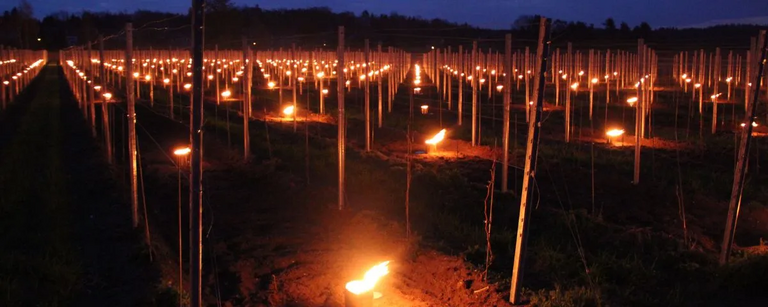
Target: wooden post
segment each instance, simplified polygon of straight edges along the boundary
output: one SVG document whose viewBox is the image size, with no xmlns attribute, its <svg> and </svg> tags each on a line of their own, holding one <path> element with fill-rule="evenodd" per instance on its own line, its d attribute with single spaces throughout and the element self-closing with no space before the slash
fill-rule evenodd
<svg viewBox="0 0 768 307">
<path fill-rule="evenodd" d="M 503 92 L 503 159 L 501 192 L 507 192 L 508 188 L 509 158 L 509 127 L 511 95 L 511 81 L 514 76 L 512 72 L 511 53 L 512 55 L 511 46 L 512 37 L 511 34 L 506 34 L 505 39 L 504 72 L 506 73 L 506 77 L 504 77 Z M 501 72 L 497 72 L 498 75 Z"/>
<path fill-rule="evenodd" d="M 450 71 L 446 71 L 446 77 L 445 79 L 447 90 L 448 110 L 452 110 L 452 80 L 453 76 L 451 72 Z M 453 57 L 453 54 L 451 52 L 451 46 L 448 46 L 447 57 Z M 453 64 L 452 69 L 456 70 L 458 68 L 451 62 L 448 63 L 452 66 Z"/>
<path fill-rule="evenodd" d="M 132 41 L 132 24 L 127 22 L 125 30 L 126 39 L 125 62 L 126 94 L 127 101 L 128 133 L 129 167 L 131 186 L 131 203 L 133 227 L 138 227 L 138 195 L 137 160 L 136 137 L 135 125 L 136 121 L 135 107 L 134 84 L 130 79 L 133 78 L 132 51 L 133 46 Z"/>
<path fill-rule="evenodd" d="M 734 182 L 732 188 L 732 192 L 729 204 L 729 208 L 721 250 L 720 263 L 722 265 L 727 263 L 729 259 L 732 246 L 742 198 L 742 193 L 746 178 L 747 163 L 749 158 L 749 151 L 753 130 L 751 124 L 756 113 L 757 105 L 759 99 L 760 85 L 762 83 L 765 66 L 766 56 L 768 49 L 768 41 L 765 30 L 761 30 L 758 37 L 758 46 L 762 46 L 760 50 L 761 57 L 758 63 L 757 74 L 754 83 L 754 95 L 745 115 L 744 120 L 745 126 L 742 130 L 737 163 L 734 175 Z"/>
<path fill-rule="evenodd" d="M 296 77 L 299 72 L 295 70 L 300 70 L 300 66 L 297 65 L 296 69 L 292 69 L 293 65 L 296 61 L 295 52 L 295 43 L 293 43 L 291 48 L 290 57 L 290 61 L 288 65 L 289 72 L 288 74 L 289 84 L 291 87 L 293 102 L 292 103 L 294 112 L 293 113 L 293 119 L 294 123 L 293 127 L 294 129 L 294 133 L 297 132 L 297 128 L 298 106 L 297 102 L 296 81 Z M 308 112 L 310 110 L 305 110 Z"/>
<path fill-rule="evenodd" d="M 463 121 L 463 85 L 465 77 L 463 72 L 461 71 L 465 71 L 464 66 L 464 56 L 463 47 L 461 44 L 459 47 L 458 62 L 458 66 L 457 68 L 459 72 L 458 77 L 458 100 L 457 104 L 458 112 L 458 125 L 461 126 Z"/>
<path fill-rule="evenodd" d="M 369 39 L 364 39 L 364 59 L 365 67 L 363 67 L 364 79 L 364 98 L 365 121 L 366 143 L 365 151 L 370 153 L 372 140 L 371 139 L 371 125 L 370 102 L 370 78 L 369 74 L 370 68 L 370 52 Z"/>
<path fill-rule="evenodd" d="M 105 147 L 107 154 L 107 162 L 112 165 L 113 159 L 112 145 L 111 138 L 111 132 L 109 118 L 109 110 L 110 106 L 109 101 L 105 98 L 102 104 L 102 132 L 104 136 L 104 140 L 106 145 Z M 107 92 L 107 87 L 105 67 L 104 47 L 103 36 L 99 34 L 99 56 L 100 84 L 103 91 Z"/>
<path fill-rule="evenodd" d="M 95 81 L 95 74 L 91 60 L 92 56 L 92 44 L 88 38 L 87 51 L 87 56 L 85 64 L 84 62 L 84 67 L 88 67 L 89 79 L 92 83 L 89 85 L 85 85 L 87 86 L 89 111 L 89 119 L 91 127 L 92 136 L 95 138 L 97 136 L 96 131 L 95 108 L 95 93 L 94 89 Z"/>
<path fill-rule="evenodd" d="M 7 85 L 1 82 L 8 82 L 8 80 L 0 80 L 0 104 L 2 104 L 2 108 L 4 111 L 7 107 L 6 93 L 6 89 Z M 5 48 L 4 46 L 0 46 L 0 60 L 4 60 L 6 59 L 6 55 Z M 7 65 L 0 65 L 0 75 L 6 75 L 7 73 Z"/>
<path fill-rule="evenodd" d="M 338 108 L 338 134 L 337 138 L 338 142 L 338 159 L 339 163 L 338 176 L 339 181 L 338 182 L 338 209 L 342 211 L 345 207 L 345 126 L 346 122 L 345 117 L 345 111 L 344 90 L 345 82 L 343 69 L 345 65 L 344 56 L 344 41 L 345 31 L 344 26 L 338 26 L 338 41 L 337 56 L 338 60 L 337 71 L 337 86 Z"/>
<path fill-rule="evenodd" d="M 718 104 L 720 71 L 720 47 L 716 48 L 714 63 L 714 69 L 713 67 L 714 75 L 710 78 L 714 84 L 714 92 L 711 98 L 713 104 L 711 133 L 715 135 L 716 131 L 718 118 Z"/>
<path fill-rule="evenodd" d="M 377 66 L 379 69 L 379 75 L 377 75 L 377 82 L 378 88 L 377 92 L 378 104 L 378 127 L 381 128 L 383 124 L 383 95 L 382 95 L 384 72 L 382 69 L 384 67 L 383 63 L 382 52 L 382 45 L 380 42 L 377 47 L 377 53 L 376 58 Z"/>
<path fill-rule="evenodd" d="M 524 62 L 520 73 L 524 76 L 525 96 L 525 101 L 524 103 L 526 111 L 526 121 L 528 122 L 530 119 L 531 108 L 530 101 L 530 75 L 527 70 L 530 70 L 530 54 L 529 47 L 526 46 L 524 53 Z"/>
<path fill-rule="evenodd" d="M 478 122 L 478 103 L 477 99 L 479 90 L 477 85 L 479 84 L 478 81 L 479 75 L 475 69 L 475 65 L 477 65 L 477 41 L 473 41 L 473 46 L 469 71 L 470 71 L 472 78 L 471 82 L 472 104 L 472 124 L 471 135 L 472 133 L 471 142 L 472 146 L 478 146 L 478 141 L 477 139 L 478 135 L 478 128 L 477 130 Z"/>
<path fill-rule="evenodd" d="M 594 50 L 590 48 L 588 55 L 588 68 L 587 79 L 589 91 L 589 119 L 591 124 L 592 122 L 593 113 L 594 105 L 593 101 L 594 93 L 594 87 L 596 83 L 592 82 L 596 75 L 594 67 L 595 61 L 594 63 L 595 57 Z"/>
<path fill-rule="evenodd" d="M 541 116 L 543 109 L 542 105 L 543 101 L 549 44 L 545 42 L 545 36 L 548 36 L 548 24 L 546 18 L 542 17 L 540 19 L 539 35 L 537 51 L 537 76 L 534 82 L 534 111 L 529 122 L 529 128 L 524 175 L 520 204 L 520 212 L 518 224 L 518 228 L 511 284 L 510 302 L 514 304 L 518 304 L 522 303 L 522 284 L 525 262 L 529 222 L 530 217 L 533 192 L 532 182 L 536 177 L 536 170 Z"/>
<path fill-rule="evenodd" d="M 639 184 L 640 176 L 641 145 L 643 132 L 642 131 L 642 126 L 644 119 L 644 106 L 645 102 L 644 91 L 644 82 L 640 82 L 638 90 L 639 95 L 636 104 L 635 119 L 635 138 L 636 140 L 634 158 L 634 171 L 633 184 L 635 185 Z M 645 76 L 645 66 L 643 60 L 645 55 L 644 44 L 644 39 L 638 39 L 638 64 L 639 74 L 641 78 Z"/>
<path fill-rule="evenodd" d="M 249 123 L 251 115 L 251 100 L 253 60 L 251 57 L 251 52 L 250 47 L 245 37 L 242 38 L 243 54 L 242 62 L 246 69 L 246 71 L 243 76 L 244 91 L 243 94 L 243 128 L 244 154 L 243 158 L 246 163 L 249 161 L 250 155 L 250 138 Z M 294 121 L 297 110 L 294 106 Z M 295 88 L 294 90 L 294 97 L 295 95 Z M 218 92 L 216 96 L 220 95 Z M 294 100 L 294 104 L 295 106 L 295 98 Z"/>
<path fill-rule="evenodd" d="M 191 146 L 190 169 L 190 219 L 189 230 L 190 258 L 189 262 L 190 270 L 190 307 L 202 307 L 202 237 L 203 191 L 202 186 L 203 132 L 202 128 L 203 120 L 203 79 L 204 17 L 204 0 L 193 0 L 192 7 L 192 42 L 191 55 L 193 68 L 190 117 L 190 140 Z"/>
</svg>

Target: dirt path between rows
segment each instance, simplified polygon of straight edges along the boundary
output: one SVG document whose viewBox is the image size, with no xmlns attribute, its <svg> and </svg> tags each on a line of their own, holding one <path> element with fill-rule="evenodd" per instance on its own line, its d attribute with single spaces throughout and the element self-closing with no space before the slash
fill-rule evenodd
<svg viewBox="0 0 768 307">
<path fill-rule="evenodd" d="M 23 110 L 14 114 L 17 128 L 2 131 L 7 142 L 0 152 L 0 231 L 0 294 L 0 306 L 152 306 L 157 304 L 154 291 L 157 279 L 146 255 L 141 252 L 140 237 L 130 224 L 130 211 L 114 181 L 73 97 L 59 66 L 49 63 L 30 87 L 30 93 L 16 101 Z"/>
</svg>

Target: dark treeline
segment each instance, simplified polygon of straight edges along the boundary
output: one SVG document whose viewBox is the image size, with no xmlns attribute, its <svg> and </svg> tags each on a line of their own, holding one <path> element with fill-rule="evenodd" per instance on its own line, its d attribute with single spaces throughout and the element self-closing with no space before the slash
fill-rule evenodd
<svg viewBox="0 0 768 307">
<path fill-rule="evenodd" d="M 445 20 L 403 16 L 396 13 L 376 15 L 365 11 L 358 15 L 350 12 L 336 13 L 325 7 L 297 9 L 264 10 L 258 7 L 235 7 L 227 0 L 213 0 L 208 3 L 206 18 L 206 46 L 211 47 L 217 45 L 221 48 L 241 48 L 243 37 L 260 49 L 289 47 L 293 44 L 303 48 L 333 48 L 336 43 L 336 29 L 340 24 L 346 27 L 347 45 L 353 48 L 361 47 L 364 39 L 369 38 L 373 48 L 380 42 L 385 46 L 394 46 L 410 50 L 422 50 L 431 46 L 448 46 L 467 45 L 478 39 L 482 48 L 502 48 L 504 34 L 512 32 L 516 46 L 533 45 L 538 29 L 536 23 L 538 16 L 524 15 L 512 21 L 508 30 L 489 30 L 451 22 Z M 17 7 L 3 13 L 0 19 L 0 45 L 23 48 L 56 50 L 96 40 L 99 34 L 109 38 L 106 42 L 107 48 L 120 48 L 125 42 L 119 35 L 127 22 L 132 22 L 135 30 L 134 43 L 137 48 L 185 48 L 189 45 L 189 15 L 141 10 L 132 13 L 92 12 L 71 13 L 61 12 L 51 14 L 40 20 L 33 18 L 33 7 L 24 0 Z M 573 42 L 574 48 L 612 48 L 633 49 L 638 38 L 644 38 L 649 45 L 655 48 L 677 50 L 720 47 L 733 48 L 747 48 L 750 37 L 755 35 L 758 27 L 747 25 L 725 25 L 702 29 L 653 28 L 646 22 L 632 28 L 624 22 L 618 24 L 609 17 L 603 24 L 597 26 L 580 22 L 552 21 L 553 43 L 556 47 L 564 47 L 567 42 Z"/>
</svg>

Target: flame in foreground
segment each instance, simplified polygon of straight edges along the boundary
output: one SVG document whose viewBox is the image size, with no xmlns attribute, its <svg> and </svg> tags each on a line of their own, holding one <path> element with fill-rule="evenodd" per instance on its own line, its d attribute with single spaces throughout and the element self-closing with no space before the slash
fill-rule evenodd
<svg viewBox="0 0 768 307">
<path fill-rule="evenodd" d="M 355 280 L 351 281 L 346 284 L 346 289 L 352 293 L 358 295 L 372 290 L 375 285 L 379 279 L 389 273 L 388 266 L 389 261 L 385 261 L 373 267 L 366 272 L 362 280 Z"/>
<path fill-rule="evenodd" d="M 442 129 L 442 130 L 435 135 L 435 136 L 430 139 L 426 140 L 425 143 L 431 145 L 435 145 L 440 142 L 444 139 L 446 133 L 446 129 Z"/>
<path fill-rule="evenodd" d="M 617 137 L 623 135 L 625 131 L 622 129 L 613 129 L 606 132 L 606 135 L 610 137 Z"/>
<path fill-rule="evenodd" d="M 288 116 L 292 115 L 294 112 L 294 106 L 289 106 L 285 108 L 284 107 L 283 114 L 284 114 Z"/>
</svg>

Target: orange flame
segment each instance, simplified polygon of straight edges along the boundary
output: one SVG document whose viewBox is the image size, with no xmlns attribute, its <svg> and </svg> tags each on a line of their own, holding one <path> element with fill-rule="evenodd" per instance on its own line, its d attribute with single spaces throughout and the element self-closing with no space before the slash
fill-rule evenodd
<svg viewBox="0 0 768 307">
<path fill-rule="evenodd" d="M 432 138 L 425 141 L 425 144 L 434 145 L 438 144 L 440 142 L 444 139 L 446 133 L 446 129 L 443 129 L 434 136 Z"/>
<path fill-rule="evenodd" d="M 389 273 L 388 266 L 389 261 L 385 261 L 373 267 L 366 272 L 362 280 L 355 280 L 351 281 L 346 284 L 345 288 L 352 293 L 358 295 L 369 291 L 373 289 L 373 288 L 380 278 L 388 274 Z"/>
<path fill-rule="evenodd" d="M 625 131 L 622 129 L 614 129 L 607 131 L 606 134 L 609 137 L 617 137 L 623 135 Z"/>
</svg>

